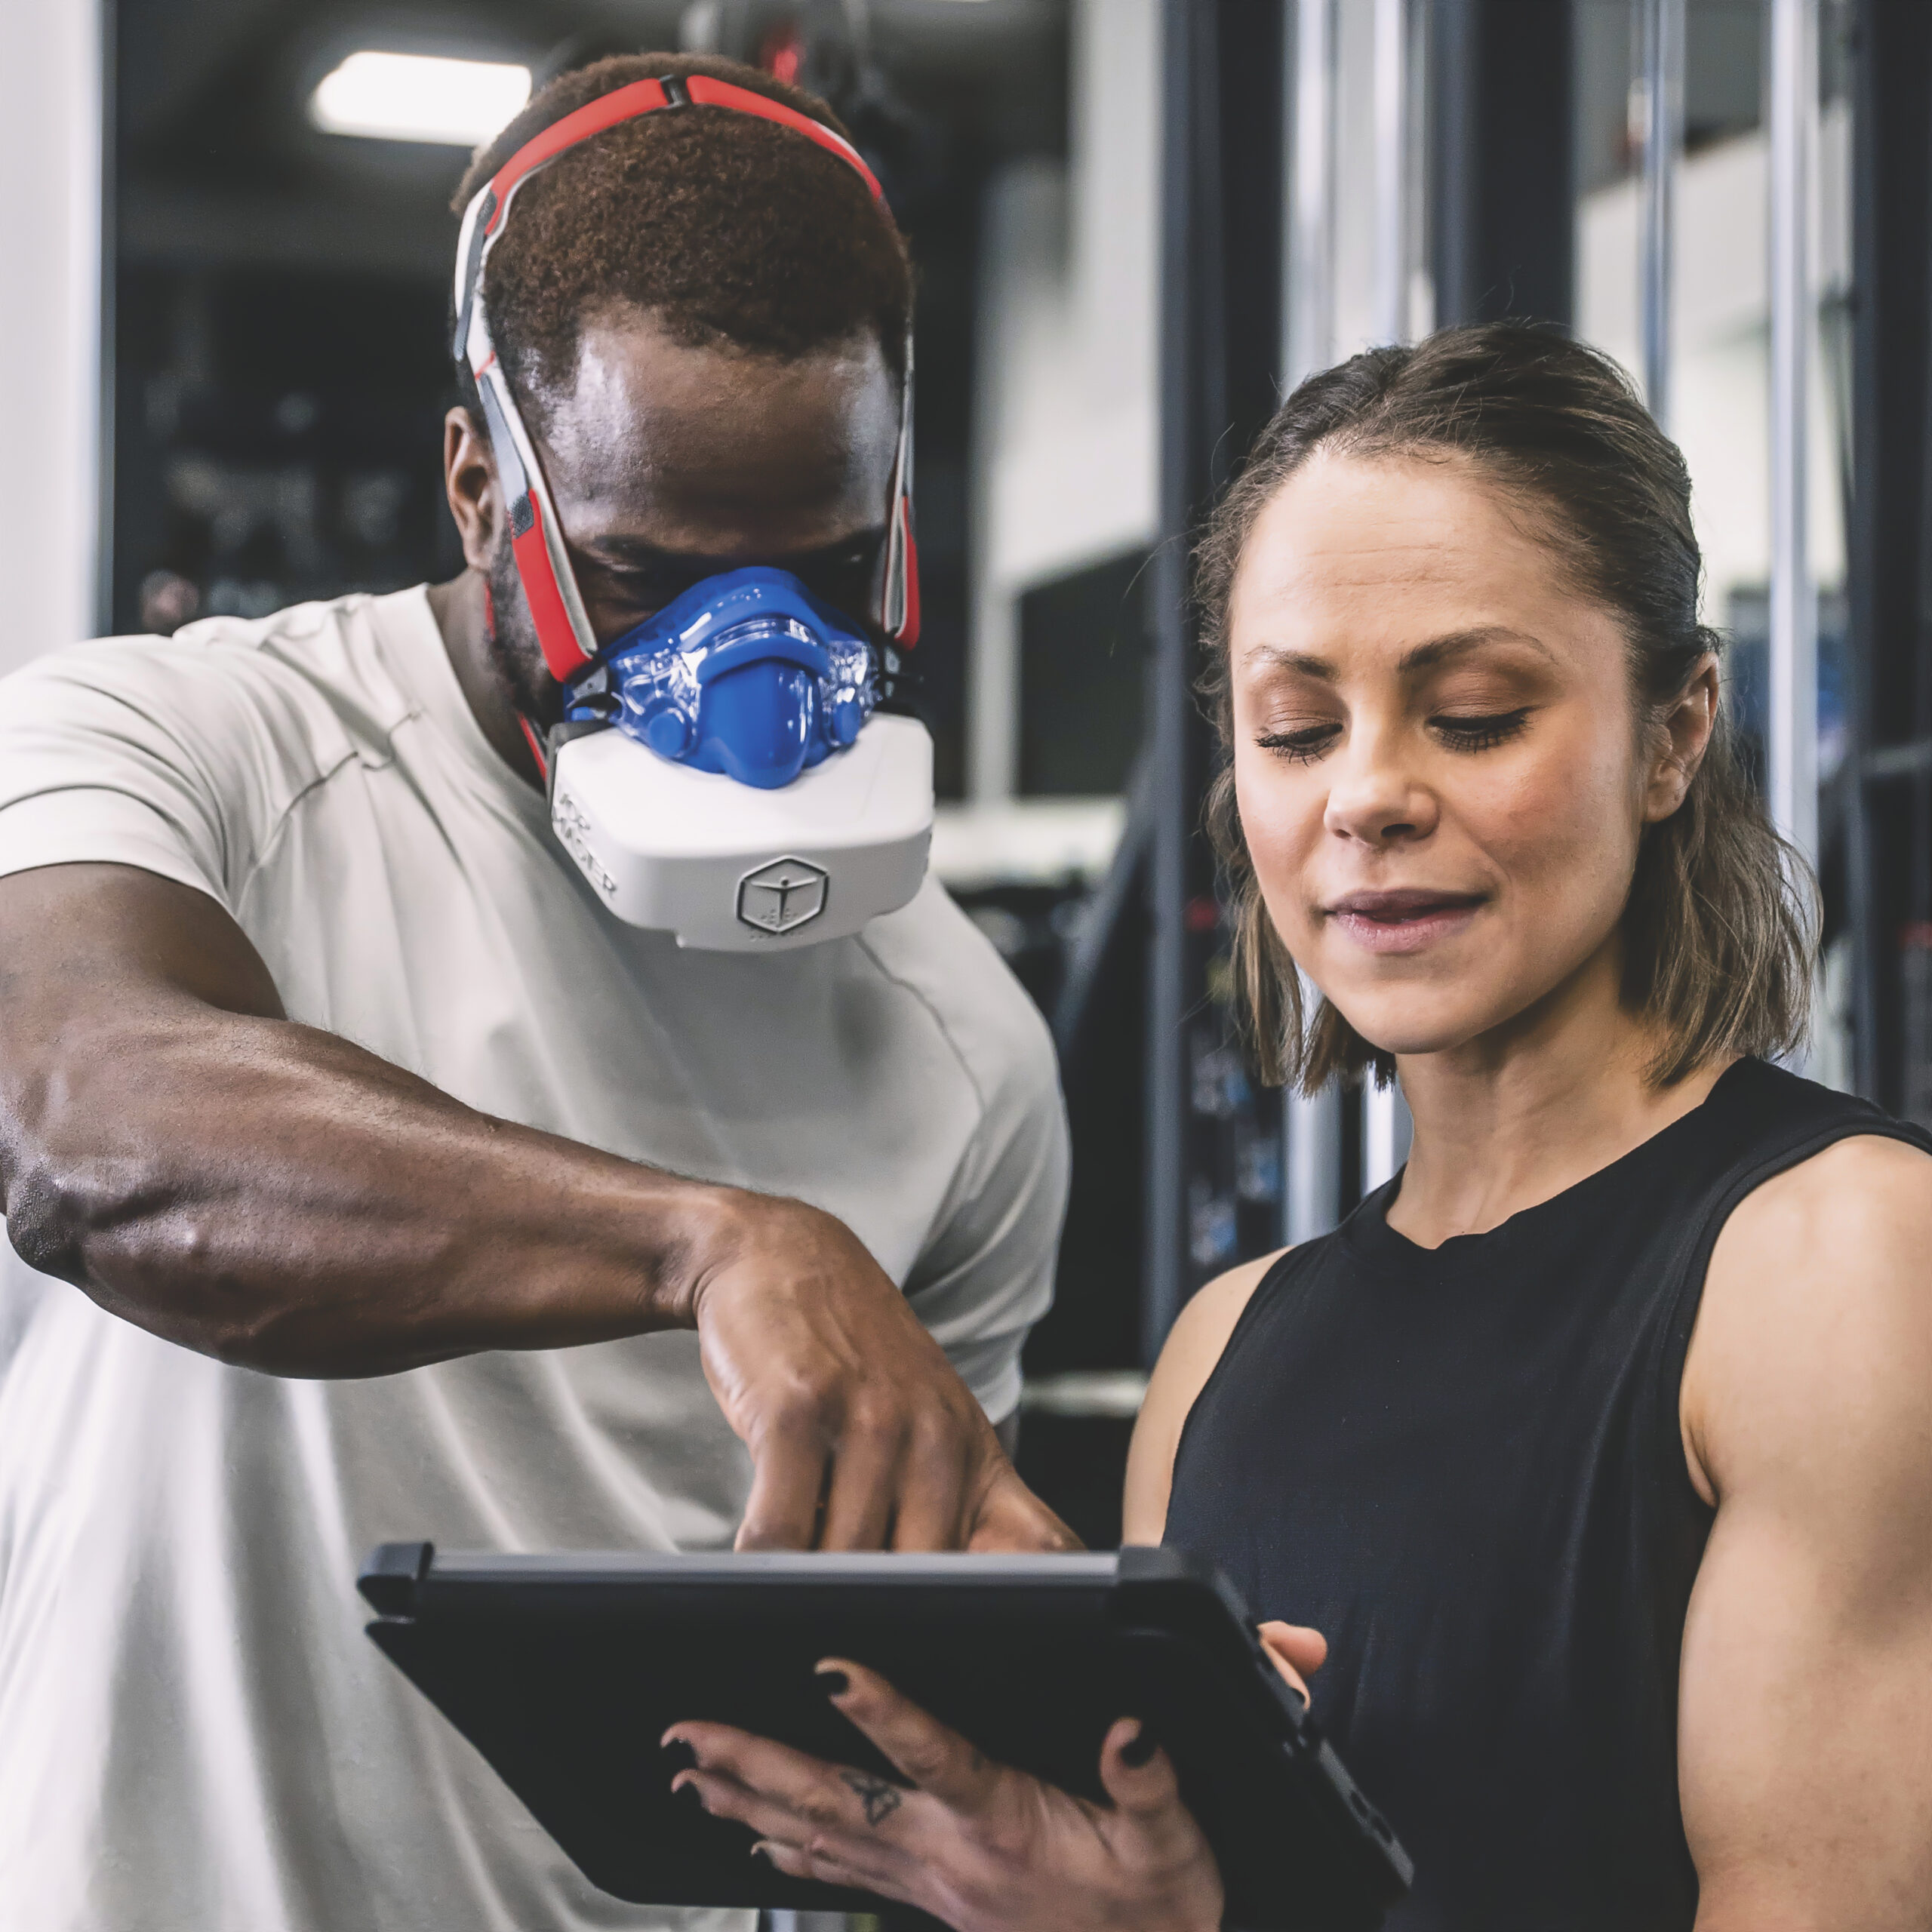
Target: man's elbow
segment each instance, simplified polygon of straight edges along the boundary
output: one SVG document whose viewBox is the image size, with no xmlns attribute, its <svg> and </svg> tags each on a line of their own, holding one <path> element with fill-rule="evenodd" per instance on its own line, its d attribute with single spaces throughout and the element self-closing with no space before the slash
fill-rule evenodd
<svg viewBox="0 0 1932 1932">
<path fill-rule="evenodd" d="M 61 1155 L 37 1149 L 23 1157 L 16 1148 L 0 1176 L 0 1208 L 14 1251 L 32 1269 L 80 1289 L 106 1311 L 153 1334 L 229 1364 L 289 1375 L 312 1372 L 287 1334 L 284 1312 L 263 1307 L 258 1299 L 233 1292 L 202 1217 L 185 1210 L 170 1179 L 146 1161 Z"/>
<path fill-rule="evenodd" d="M 86 1255 L 91 1235 L 125 1217 L 118 1198 L 125 1191 L 102 1184 L 102 1177 L 88 1174 L 84 1164 L 61 1158 L 48 1149 L 14 1147 L 8 1150 L 9 1156 L 0 1175 L 0 1211 L 4 1213 L 8 1239 L 20 1258 L 41 1273 L 87 1288 Z"/>
</svg>

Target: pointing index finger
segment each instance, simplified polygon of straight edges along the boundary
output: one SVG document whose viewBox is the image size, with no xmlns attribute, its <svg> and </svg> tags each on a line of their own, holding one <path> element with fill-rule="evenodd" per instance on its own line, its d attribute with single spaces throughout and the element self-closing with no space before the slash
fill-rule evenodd
<svg viewBox="0 0 1932 1932">
<path fill-rule="evenodd" d="M 820 1434 L 809 1429 L 774 1428 L 760 1433 L 751 1445 L 754 1463 L 753 1480 L 734 1546 L 740 1552 L 770 1549 L 810 1549 L 814 1546 L 820 1505 L 827 1477 L 828 1453 Z"/>
</svg>

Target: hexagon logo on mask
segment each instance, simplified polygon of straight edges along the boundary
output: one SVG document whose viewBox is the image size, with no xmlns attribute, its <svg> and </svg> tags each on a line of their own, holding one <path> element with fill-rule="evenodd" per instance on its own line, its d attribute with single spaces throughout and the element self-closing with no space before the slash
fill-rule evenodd
<svg viewBox="0 0 1932 1932">
<path fill-rule="evenodd" d="M 826 909 L 829 876 L 823 868 L 799 858 L 787 857 L 775 860 L 745 875 L 738 885 L 736 914 L 740 922 L 757 931 L 777 937 L 796 931 L 820 916 Z"/>
</svg>

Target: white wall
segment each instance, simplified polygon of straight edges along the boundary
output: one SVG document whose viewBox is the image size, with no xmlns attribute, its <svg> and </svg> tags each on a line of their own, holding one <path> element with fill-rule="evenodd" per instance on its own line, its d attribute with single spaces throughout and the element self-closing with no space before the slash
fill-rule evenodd
<svg viewBox="0 0 1932 1932">
<path fill-rule="evenodd" d="M 1768 582 L 1770 552 L 1768 335 L 1768 154 L 1764 135 L 1755 131 L 1687 158 L 1681 167 L 1673 256 L 1672 422 L 1666 426 L 1682 448 L 1693 481 L 1693 511 L 1706 571 L 1707 618 L 1722 624 L 1729 590 Z M 1583 198 L 1578 217 L 1577 331 L 1635 372 L 1638 368 L 1638 184 L 1621 181 Z M 1815 298 L 1842 293 L 1850 285 L 1850 119 L 1841 104 L 1827 108 L 1821 125 L 1810 227 Z M 1821 585 L 1841 582 L 1844 565 L 1844 507 L 1837 467 L 1838 388 L 1827 367 L 1814 361 L 1811 402 L 1809 525 L 1813 569 Z"/>
<path fill-rule="evenodd" d="M 95 631 L 99 435 L 101 155 L 100 16 L 96 0 L 6 0 L 0 79 L 0 260 L 5 261 L 8 288 L 0 309 L 0 672 L 53 646 Z"/>
<path fill-rule="evenodd" d="M 974 627 L 969 681 L 969 787 L 974 802 L 994 804 L 1012 795 L 1017 764 L 1017 598 L 1026 588 L 1150 540 L 1158 522 L 1158 98 L 1159 14 L 1156 0 L 1076 0 L 1072 20 L 1070 164 L 1030 160 L 1008 168 L 991 183 L 985 213 L 977 370 L 973 547 Z"/>
</svg>

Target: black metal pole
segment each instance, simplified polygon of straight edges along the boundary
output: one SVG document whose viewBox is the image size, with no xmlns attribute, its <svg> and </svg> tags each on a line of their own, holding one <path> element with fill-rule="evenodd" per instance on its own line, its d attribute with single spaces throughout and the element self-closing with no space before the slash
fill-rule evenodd
<svg viewBox="0 0 1932 1932">
<path fill-rule="evenodd" d="M 1143 1350 L 1151 1362 L 1183 1303 L 1205 1278 L 1275 1238 L 1279 1206 L 1244 1198 L 1242 1176 L 1261 1168 L 1241 1150 L 1274 1130 L 1230 1055 L 1215 961 L 1224 949 L 1211 856 L 1201 829 L 1201 809 L 1217 752 L 1194 696 L 1199 645 L 1188 597 L 1189 547 L 1199 519 L 1275 406 L 1281 341 L 1284 42 L 1281 0 L 1164 0 L 1161 534 L 1152 577 L 1155 654 L 1147 757 L 1153 822 L 1150 842 L 1147 1059 L 1146 1276 L 1143 1308 Z"/>
<path fill-rule="evenodd" d="M 1856 951 L 1856 1075 L 1860 1093 L 1895 1109 L 1904 1103 L 1906 1036 L 1900 944 L 1932 891 L 1925 786 L 1901 750 L 1932 740 L 1932 574 L 1927 561 L 1932 463 L 1932 8 L 1920 0 L 1861 0 L 1854 20 L 1852 69 L 1854 148 L 1853 480 L 1847 577 L 1853 695 L 1859 709 L 1851 723 L 1859 808 L 1848 814 L 1847 836 L 1863 840 L 1847 869 Z"/>
<path fill-rule="evenodd" d="M 1432 251 L 1438 322 L 1445 325 L 1513 318 L 1533 318 L 1568 326 L 1573 322 L 1575 226 L 1571 8 L 1562 0 L 1435 0 L 1432 16 Z"/>
</svg>

